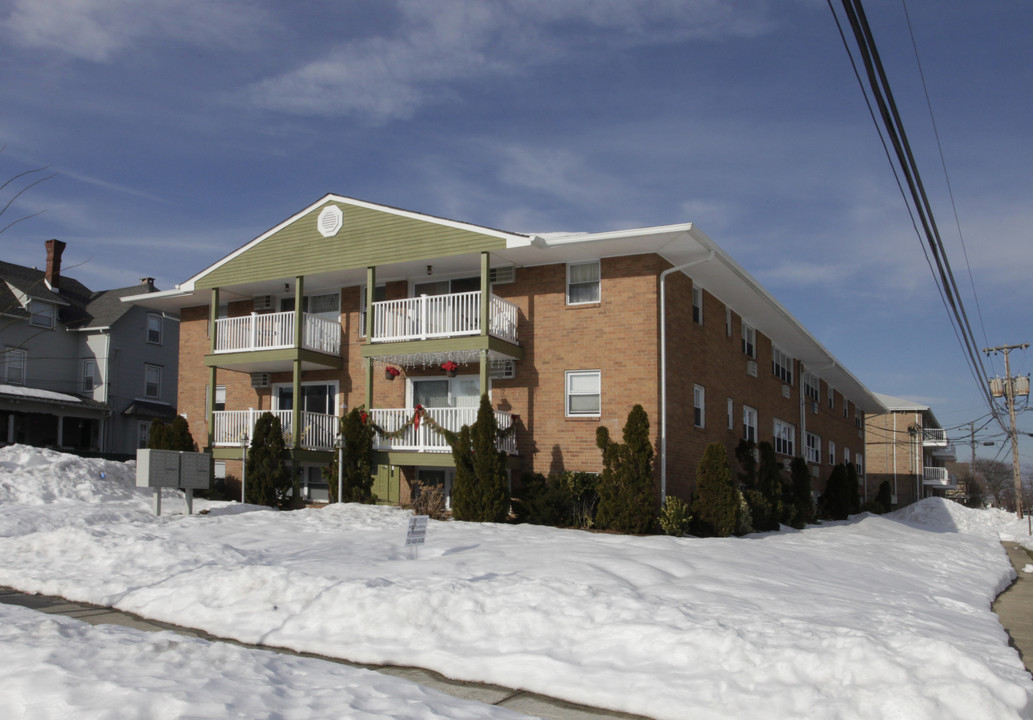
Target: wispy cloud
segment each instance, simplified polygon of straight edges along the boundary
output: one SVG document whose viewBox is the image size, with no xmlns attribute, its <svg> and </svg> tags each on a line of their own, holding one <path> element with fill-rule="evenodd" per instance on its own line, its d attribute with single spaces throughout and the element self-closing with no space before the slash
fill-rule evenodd
<svg viewBox="0 0 1033 720">
<path fill-rule="evenodd" d="M 111 62 L 124 50 L 158 38 L 167 38 L 186 43 L 223 47 L 237 47 L 264 16 L 253 4 L 234 0 L 211 2 L 203 0 L 120 0 L 14 0 L 11 11 L 0 23 L 4 37 L 11 43 L 97 63 Z"/>
<path fill-rule="evenodd" d="M 329 49 L 320 58 L 251 85 L 246 94 L 257 106 L 293 114 L 331 116 L 358 116 L 375 123 L 411 117 L 422 105 L 456 98 L 458 83 L 474 78 L 496 78 L 560 60 L 574 45 L 582 51 L 589 47 L 612 52 L 631 45 L 658 44 L 681 39 L 756 35 L 772 30 L 763 2 L 708 0 L 642 0 L 638 2 L 623 0 L 540 0 L 485 3 L 468 0 L 401 0 L 398 5 L 401 21 L 392 32 L 345 43 Z"/>
</svg>

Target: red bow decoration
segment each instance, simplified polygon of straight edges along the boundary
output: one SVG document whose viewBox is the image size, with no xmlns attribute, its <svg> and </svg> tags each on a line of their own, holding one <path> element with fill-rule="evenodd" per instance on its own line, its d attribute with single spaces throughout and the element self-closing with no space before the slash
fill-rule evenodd
<svg viewBox="0 0 1033 720">
<path fill-rule="evenodd" d="M 417 404 L 414 410 L 414 415 L 413 424 L 415 429 L 418 430 L 420 425 L 421 416 L 423 412 L 423 405 Z"/>
</svg>

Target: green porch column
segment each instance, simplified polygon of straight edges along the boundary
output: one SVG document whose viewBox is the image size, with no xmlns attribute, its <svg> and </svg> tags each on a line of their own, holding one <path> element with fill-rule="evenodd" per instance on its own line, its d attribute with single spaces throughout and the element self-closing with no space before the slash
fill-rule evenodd
<svg viewBox="0 0 1033 720">
<path fill-rule="evenodd" d="M 485 349 L 481 349 L 479 353 L 479 382 L 480 394 L 484 394 L 488 392 L 489 388 L 488 383 L 488 376 L 489 366 L 488 351 Z"/>
<path fill-rule="evenodd" d="M 291 434 L 291 447 L 300 448 L 301 428 L 301 413 L 303 409 L 303 399 L 301 393 L 301 380 L 302 372 L 300 354 L 302 343 L 304 320 L 303 306 L 304 288 L 304 276 L 295 276 L 294 338 L 294 351 L 292 387 L 293 399 L 293 415 Z"/>
<path fill-rule="evenodd" d="M 208 386 L 209 390 L 205 412 L 205 420 L 207 431 L 207 447 L 210 449 L 214 447 L 214 415 L 216 400 L 216 389 L 217 375 L 216 368 L 213 364 L 208 370 Z M 212 288 L 211 293 L 209 320 L 209 354 L 214 354 L 216 346 L 217 323 L 219 303 L 219 288 Z"/>
<path fill-rule="evenodd" d="M 481 262 L 480 283 L 481 288 L 480 309 L 480 335 L 485 336 L 489 335 L 491 289 L 490 282 L 490 253 L 484 250 L 480 257 Z"/>
<path fill-rule="evenodd" d="M 365 330 L 366 343 L 372 342 L 374 324 L 373 309 L 373 304 L 375 296 L 376 280 L 376 270 L 375 266 L 367 266 L 367 272 L 366 295 L 364 299 L 365 309 Z"/>
</svg>

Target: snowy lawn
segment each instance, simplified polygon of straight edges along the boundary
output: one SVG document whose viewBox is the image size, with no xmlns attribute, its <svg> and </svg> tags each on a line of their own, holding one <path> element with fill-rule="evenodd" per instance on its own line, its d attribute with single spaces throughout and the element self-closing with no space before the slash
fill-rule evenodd
<svg viewBox="0 0 1033 720">
<path fill-rule="evenodd" d="M 393 663 L 431 668 L 453 678 L 502 684 L 596 706 L 670 719 L 751 718 L 1033 718 L 1033 685 L 989 605 L 1014 575 L 998 537 L 1028 542 L 1025 524 L 1000 511 L 974 511 L 933 499 L 891 515 L 736 539 L 632 537 L 528 526 L 433 522 L 415 561 L 403 545 L 408 513 L 392 508 L 345 505 L 287 513 L 197 501 L 207 515 L 153 517 L 148 492 L 134 489 L 134 466 L 82 459 L 21 446 L 0 449 L 0 584 L 118 608 L 232 638 L 372 663 Z M 265 702 L 294 707 L 296 718 L 335 715 L 319 688 L 335 690 L 332 699 L 354 709 L 395 694 L 394 686 L 352 670 L 298 671 L 291 661 L 180 639 L 104 631 L 4 608 L 4 655 L 28 657 L 15 678 L 0 664 L 0 711 L 11 694 L 85 700 L 79 716 L 101 717 L 98 693 L 84 680 L 81 696 L 44 681 L 55 653 L 70 662 L 102 654 L 106 669 L 97 672 L 121 703 L 144 708 L 170 689 L 161 677 L 198 678 L 193 690 L 176 695 L 170 717 L 210 717 L 191 705 L 236 708 L 246 717 Z M 396 709 L 378 711 L 388 717 L 467 717 L 467 705 L 411 688 L 397 691 Z M 166 513 L 183 507 L 171 492 L 162 503 Z M 296 698 L 314 696 L 311 714 L 302 713 Z M 274 686 L 263 700 L 250 676 Z M 499 710 L 477 705 L 484 717 L 505 717 Z M 335 713 L 362 718 L 358 709 Z M 181 663 L 196 672 L 174 672 Z"/>
</svg>

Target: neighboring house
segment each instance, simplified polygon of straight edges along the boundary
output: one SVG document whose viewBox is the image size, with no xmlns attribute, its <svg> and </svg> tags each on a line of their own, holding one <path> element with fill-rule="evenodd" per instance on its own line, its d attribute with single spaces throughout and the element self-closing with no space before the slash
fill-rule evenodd
<svg viewBox="0 0 1033 720">
<path fill-rule="evenodd" d="M 503 439 L 513 472 L 600 471 L 595 429 L 604 424 L 618 439 L 631 407 L 640 403 L 647 411 L 657 452 L 657 480 L 662 492 L 688 498 L 703 450 L 711 441 L 725 444 L 734 467 L 734 450 L 741 437 L 773 443 L 782 461 L 805 455 L 820 490 L 833 465 L 864 453 L 864 414 L 884 410 L 875 397 L 743 269 L 692 224 L 594 233 L 518 234 L 491 229 L 329 194 L 173 289 L 126 299 L 130 302 L 181 315 L 179 406 L 199 442 L 207 437 L 219 472 L 239 476 L 242 444 L 262 411 L 278 413 L 309 500 L 327 496 L 319 471 L 329 461 L 341 414 L 361 405 L 390 436 L 378 437 L 375 492 L 384 500 L 406 503 L 416 482 L 450 485 L 455 470 L 447 444 L 433 425 L 454 429 L 473 421 L 481 391 L 488 392 L 503 430 L 515 426 Z M 434 422 L 412 423 L 418 404 Z M 453 377 L 440 369 L 448 361 L 459 366 Z"/>
<path fill-rule="evenodd" d="M 866 466 L 864 493 L 864 500 L 874 500 L 882 481 L 890 482 L 893 509 L 915 502 L 925 497 L 936 496 L 944 497 L 958 488 L 956 476 L 948 470 L 948 464 L 956 460 L 954 447 L 929 407 L 915 402 L 876 393 L 887 412 L 867 417 Z"/>
<path fill-rule="evenodd" d="M 146 441 L 148 424 L 156 417 L 167 420 L 175 416 L 179 327 L 177 317 L 120 302 L 123 296 L 155 291 L 152 278 L 145 278 L 139 286 L 94 292 L 61 272 L 61 258 L 66 243 L 51 239 L 45 243 L 47 254 L 45 271 L 0 261 L 0 443 L 21 443 L 98 453 L 131 454 Z"/>
</svg>

